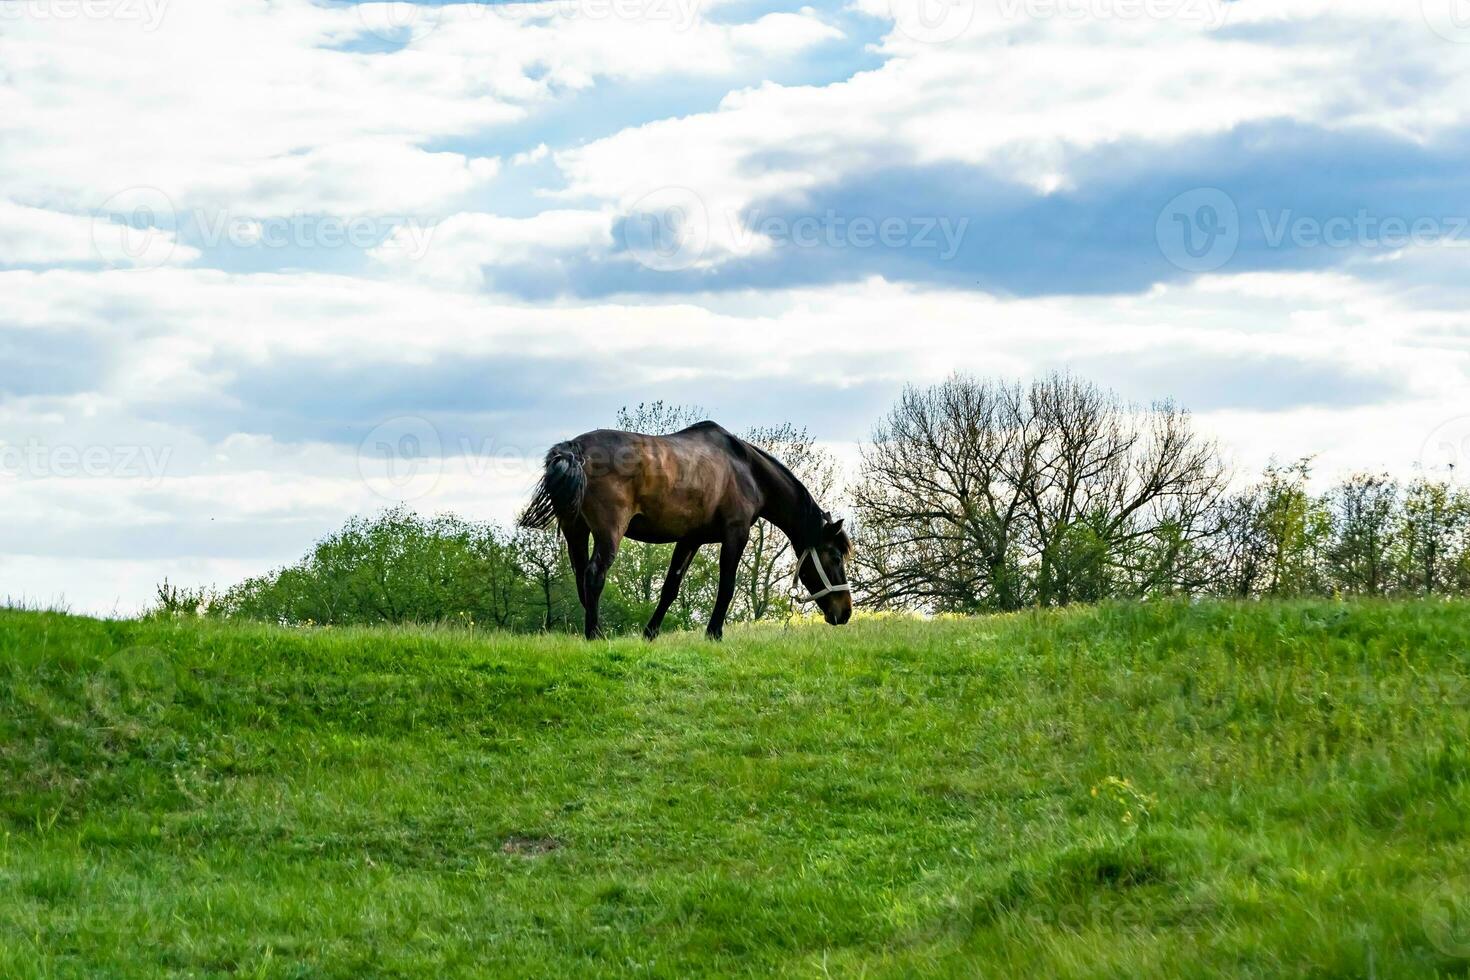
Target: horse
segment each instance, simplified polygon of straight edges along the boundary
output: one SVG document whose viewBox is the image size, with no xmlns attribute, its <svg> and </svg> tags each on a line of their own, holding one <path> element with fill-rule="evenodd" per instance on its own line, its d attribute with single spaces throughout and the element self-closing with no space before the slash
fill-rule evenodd
<svg viewBox="0 0 1470 980">
<path fill-rule="evenodd" d="M 719 586 L 705 635 L 719 641 L 734 590 L 739 563 L 755 521 L 764 518 L 785 533 L 798 559 L 792 582 L 793 600 L 818 604 L 830 625 L 847 624 L 852 612 L 851 591 L 843 565 L 852 548 L 842 522 L 823 510 L 800 480 L 774 456 L 708 420 L 669 435 L 655 436 L 608 429 L 594 430 L 552 446 L 545 456 L 543 474 L 518 522 L 523 527 L 548 531 L 555 521 L 564 537 L 585 614 L 584 631 L 588 640 L 601 637 L 598 608 L 607 576 L 623 539 L 676 545 L 657 605 L 643 635 L 654 640 L 699 547 L 720 544 Z M 798 582 L 809 590 L 805 598 L 797 593 Z"/>
</svg>

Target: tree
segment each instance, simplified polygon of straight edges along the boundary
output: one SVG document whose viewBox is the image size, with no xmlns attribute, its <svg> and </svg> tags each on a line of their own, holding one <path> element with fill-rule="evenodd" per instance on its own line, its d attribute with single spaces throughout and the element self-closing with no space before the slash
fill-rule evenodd
<svg viewBox="0 0 1470 980">
<path fill-rule="evenodd" d="M 496 525 L 467 522 L 448 514 L 427 519 L 400 506 L 371 517 L 353 517 L 342 528 L 317 542 L 306 556 L 292 566 L 243 581 L 215 601 L 218 613 L 292 624 L 345 624 L 424 622 L 488 623 L 503 628 L 522 628 L 529 603 L 530 582 L 519 566 L 508 534 Z"/>
<path fill-rule="evenodd" d="M 1336 589 L 1346 594 L 1383 595 L 1392 588 L 1392 552 L 1395 542 L 1399 487 L 1389 476 L 1380 474 L 1356 474 L 1336 486 L 1325 495 L 1323 503 L 1329 514 L 1331 537 L 1326 553 L 1329 578 Z"/>
<path fill-rule="evenodd" d="M 1216 549 L 1218 578 L 1227 584 L 1226 593 L 1242 598 L 1254 596 L 1293 597 L 1326 592 L 1328 551 L 1332 535 L 1332 519 L 1327 503 L 1312 497 L 1308 489 L 1311 459 L 1303 459 L 1291 465 L 1268 465 L 1260 482 L 1235 494 L 1223 507 L 1222 527 Z"/>
<path fill-rule="evenodd" d="M 1406 489 L 1398 530 L 1394 559 L 1401 588 L 1412 594 L 1428 594 L 1463 590 L 1466 584 L 1464 574 L 1467 563 L 1467 535 L 1470 531 L 1470 502 L 1465 493 L 1444 482 L 1433 482 L 1421 477 Z"/>
<path fill-rule="evenodd" d="M 538 628 L 545 631 L 568 628 L 577 621 L 580 608 L 576 585 L 561 536 L 556 532 L 521 528 L 516 532 L 511 544 L 516 560 L 516 565 L 530 582 L 538 599 Z"/>
<path fill-rule="evenodd" d="M 855 564 L 865 582 L 868 600 L 880 608 L 926 607 L 939 612 L 1018 608 L 1028 598 L 1020 568 L 1027 487 L 1032 480 L 1041 438 L 1040 426 L 1019 412 L 1022 396 L 1019 386 L 956 376 L 946 383 L 926 389 L 906 387 L 897 404 L 875 428 L 871 443 L 862 450 L 861 474 L 852 496 L 862 537 Z"/>
<path fill-rule="evenodd" d="M 1025 494 L 1038 563 L 1035 601 L 1042 606 L 1096 600 L 1111 596 L 1138 597 L 1193 584 L 1197 574 L 1181 561 L 1191 546 L 1214 532 L 1213 511 L 1223 490 L 1223 469 L 1215 444 L 1195 434 L 1189 415 L 1167 401 L 1142 409 L 1126 405 L 1110 392 L 1071 376 L 1055 374 L 1031 384 L 1027 394 L 1027 414 L 1043 437 L 1030 464 Z"/>
<path fill-rule="evenodd" d="M 1056 374 L 1025 384 L 957 376 L 929 388 L 907 387 L 864 446 L 849 528 L 859 547 L 850 566 L 869 606 L 966 613 L 1125 598 L 1212 594 L 1243 598 L 1318 595 L 1465 594 L 1470 591 L 1470 492 L 1422 477 L 1404 487 L 1382 474 L 1357 474 L 1314 496 L 1310 459 L 1268 466 L 1258 481 L 1225 497 L 1216 447 L 1194 433 L 1188 414 L 1166 401 L 1142 409 L 1089 382 Z M 401 507 L 350 519 L 292 565 L 243 581 L 223 593 L 160 586 L 158 614 L 240 617 L 292 625 L 451 622 L 522 631 L 568 629 L 582 619 L 576 588 L 560 534 L 505 529 L 448 515 L 426 517 Z M 647 620 L 661 588 L 673 547 L 627 541 L 611 571 L 601 610 L 609 630 L 635 630 Z M 757 520 L 739 570 L 734 614 L 747 620 L 779 616 L 791 607 L 784 592 L 795 559 L 779 532 Z M 838 464 L 804 429 L 786 423 L 747 430 L 744 439 L 781 459 L 821 501 L 830 499 L 838 481 Z M 718 549 L 708 548 L 692 562 L 666 623 L 683 629 L 695 626 L 713 603 Z M 657 401 L 617 412 L 616 425 L 665 435 L 698 421 L 703 410 Z"/>
<path fill-rule="evenodd" d="M 927 389 L 907 388 L 863 452 L 862 473 L 853 495 L 862 536 L 858 562 L 876 605 L 968 612 L 1187 590 L 1207 578 L 1202 545 L 1212 533 L 1224 475 L 1215 446 L 1194 433 L 1188 415 L 1167 402 L 1143 408 L 1123 404 L 1115 395 L 1080 379 L 1058 373 L 1026 385 L 959 376 Z"/>
</svg>

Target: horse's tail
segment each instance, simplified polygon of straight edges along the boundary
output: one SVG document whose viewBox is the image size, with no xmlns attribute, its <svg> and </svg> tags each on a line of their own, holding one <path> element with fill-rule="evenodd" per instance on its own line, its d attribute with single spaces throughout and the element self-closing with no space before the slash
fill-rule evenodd
<svg viewBox="0 0 1470 980">
<path fill-rule="evenodd" d="M 583 461 L 572 443 L 560 443 L 549 449 L 544 462 L 544 472 L 518 522 L 521 527 L 544 530 L 550 528 L 554 519 L 570 520 L 580 513 L 587 484 L 587 478 Z"/>
</svg>

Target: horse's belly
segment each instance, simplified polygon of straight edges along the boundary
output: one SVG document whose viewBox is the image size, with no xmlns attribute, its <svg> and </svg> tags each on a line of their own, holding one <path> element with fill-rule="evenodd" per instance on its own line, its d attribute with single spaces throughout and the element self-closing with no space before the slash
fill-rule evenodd
<svg viewBox="0 0 1470 980">
<path fill-rule="evenodd" d="M 657 527 L 640 513 L 632 518 L 624 535 L 633 540 L 649 543 L 671 543 L 687 535 L 679 533 L 672 533 Z"/>
<path fill-rule="evenodd" d="M 625 534 L 635 540 L 654 543 L 669 542 L 692 537 L 709 541 L 711 529 L 721 523 L 719 519 L 730 488 L 728 463 L 706 452 L 676 451 L 664 447 L 645 464 L 633 481 L 633 513 Z"/>
<path fill-rule="evenodd" d="M 707 489 L 675 486 L 658 493 L 641 495 L 637 503 L 637 510 L 630 523 L 627 534 L 637 540 L 656 542 L 674 541 L 704 532 L 714 523 L 718 510 L 716 502 Z"/>
</svg>

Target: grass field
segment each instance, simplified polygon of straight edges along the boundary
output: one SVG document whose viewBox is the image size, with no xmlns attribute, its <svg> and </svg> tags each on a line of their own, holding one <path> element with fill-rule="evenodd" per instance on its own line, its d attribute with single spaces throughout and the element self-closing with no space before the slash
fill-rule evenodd
<svg viewBox="0 0 1470 980">
<path fill-rule="evenodd" d="M 861 621 L 848 628 L 733 629 L 722 646 L 689 635 L 603 643 L 427 630 L 290 630 L 190 622 L 107 622 L 31 612 L 0 613 L 0 976 L 726 975 L 1210 975 L 1418 976 L 1466 972 L 1470 950 L 1470 605 L 1304 603 L 1279 605 L 1126 606 L 959 621 Z"/>
</svg>

